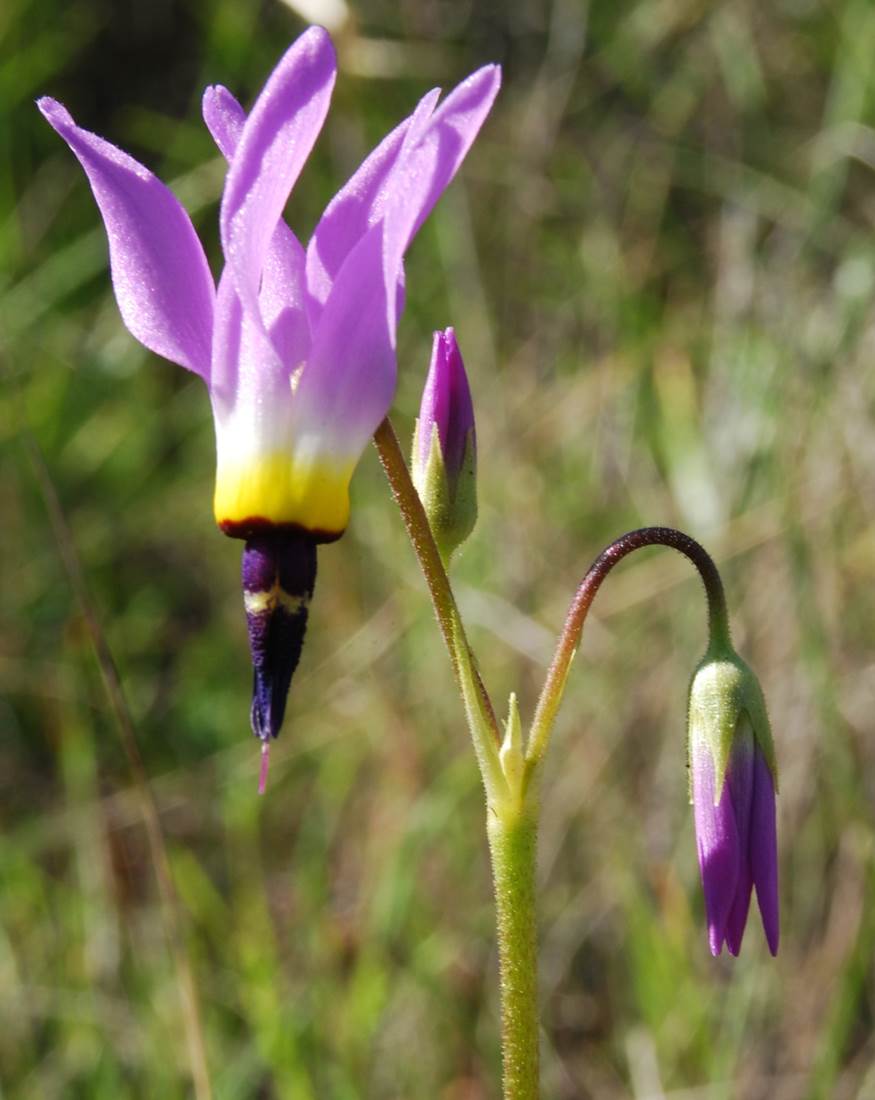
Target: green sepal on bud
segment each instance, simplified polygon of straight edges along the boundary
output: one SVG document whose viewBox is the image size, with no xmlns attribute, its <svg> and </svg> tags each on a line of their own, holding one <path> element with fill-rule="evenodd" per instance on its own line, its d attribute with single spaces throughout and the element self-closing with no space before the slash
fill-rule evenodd
<svg viewBox="0 0 875 1100">
<path fill-rule="evenodd" d="M 473 531 L 477 517 L 476 472 L 476 446 L 474 430 L 469 431 L 465 443 L 461 465 L 456 474 L 455 485 L 451 486 L 443 454 L 437 425 L 431 424 L 431 443 L 427 450 L 427 459 L 423 465 L 414 464 L 413 481 L 425 509 L 438 548 L 445 563 L 449 561 L 454 551 L 460 547 Z M 419 440 L 421 420 L 417 419 L 413 445 L 414 454 L 421 445 Z"/>
<path fill-rule="evenodd" d="M 776 792 L 778 788 L 777 766 L 771 729 L 764 697 L 758 679 L 747 664 L 734 650 L 726 639 L 713 642 L 693 675 L 690 690 L 688 720 L 688 759 L 691 759 L 694 742 L 707 745 L 713 759 L 715 800 L 720 798 L 733 748 L 740 737 L 751 736 L 769 768 Z M 690 801 L 693 801 L 691 776 Z"/>
<path fill-rule="evenodd" d="M 447 565 L 453 553 L 471 534 L 477 519 L 476 469 L 476 436 L 472 401 L 464 365 L 453 329 L 435 333 L 432 357 L 414 434 L 412 453 L 412 478 L 425 510 L 443 561 Z"/>
</svg>

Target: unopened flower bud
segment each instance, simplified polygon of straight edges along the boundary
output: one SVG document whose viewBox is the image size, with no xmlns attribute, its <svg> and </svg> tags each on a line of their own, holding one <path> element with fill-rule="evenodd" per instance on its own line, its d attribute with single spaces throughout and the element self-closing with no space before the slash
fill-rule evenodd
<svg viewBox="0 0 875 1100">
<path fill-rule="evenodd" d="M 726 642 L 712 645 L 692 679 L 689 708 L 689 756 L 692 800 L 711 951 L 718 956 L 725 942 L 732 955 L 739 954 L 752 891 L 755 887 L 766 938 L 772 955 L 777 953 L 779 934 L 775 790 L 777 779 L 773 745 L 765 703 L 757 678 Z"/>
<path fill-rule="evenodd" d="M 435 334 L 431 361 L 413 441 L 412 468 L 413 481 L 425 508 L 438 547 L 445 563 L 473 530 L 477 514 L 476 485 L 476 438 L 472 400 L 464 365 L 453 328 Z"/>
</svg>

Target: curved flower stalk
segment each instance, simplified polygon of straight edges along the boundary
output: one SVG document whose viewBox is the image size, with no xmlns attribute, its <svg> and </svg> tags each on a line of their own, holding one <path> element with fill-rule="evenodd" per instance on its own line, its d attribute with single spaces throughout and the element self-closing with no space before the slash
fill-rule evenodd
<svg viewBox="0 0 875 1100">
<path fill-rule="evenodd" d="M 491 107 L 500 85 L 500 69 L 487 65 L 461 82 L 438 107 L 439 90 L 427 93 L 410 116 L 388 134 L 326 208 L 306 249 L 282 220 L 283 209 L 325 119 L 335 79 L 336 57 L 328 32 L 312 26 L 290 47 L 269 77 L 248 116 L 230 92 L 221 86 L 207 88 L 203 102 L 204 121 L 229 165 L 221 205 L 220 224 L 225 266 L 216 288 L 201 244 L 186 212 L 167 187 L 137 161 L 103 139 L 79 127 L 61 103 L 44 97 L 37 106 L 78 158 L 87 175 L 106 227 L 115 295 L 126 327 L 145 347 L 198 374 L 207 385 L 215 423 L 218 460 L 213 513 L 224 533 L 245 540 L 243 582 L 254 669 L 252 729 L 265 744 L 280 731 L 289 683 L 300 653 L 315 576 L 317 544 L 338 539 L 349 522 L 349 482 L 363 449 L 391 405 L 396 379 L 396 328 L 404 303 L 404 253 L 436 201 L 454 176 Z"/>
<path fill-rule="evenodd" d="M 711 953 L 720 954 L 724 940 L 734 956 L 739 953 L 753 887 L 756 891 L 770 953 L 778 953 L 779 917 L 776 819 L 777 765 L 765 700 L 757 678 L 732 646 L 725 594 L 717 566 L 702 546 L 690 537 L 671 528 L 651 527 L 629 532 L 613 542 L 596 559 L 584 577 L 573 600 L 533 719 L 526 751 L 528 777 L 537 779 L 587 614 L 599 588 L 612 569 L 630 553 L 649 546 L 665 546 L 680 552 L 695 566 L 704 585 L 708 608 L 708 645 L 691 681 L 688 717 L 688 762 L 690 766 L 690 799 L 693 804 L 700 866 L 705 897 Z"/>
</svg>

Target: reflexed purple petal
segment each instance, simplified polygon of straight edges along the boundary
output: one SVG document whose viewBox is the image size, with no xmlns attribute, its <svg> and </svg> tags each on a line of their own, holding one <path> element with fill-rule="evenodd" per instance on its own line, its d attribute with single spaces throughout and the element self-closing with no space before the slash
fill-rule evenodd
<svg viewBox="0 0 875 1100">
<path fill-rule="evenodd" d="M 398 161 L 407 134 L 414 119 L 427 120 L 431 115 L 440 93 L 436 88 L 421 99 L 414 113 L 387 135 L 330 202 L 316 228 L 307 250 L 307 278 L 309 295 L 317 306 L 323 305 L 344 262 L 353 248 L 369 229 L 383 216 L 389 181 Z"/>
<path fill-rule="evenodd" d="M 392 182 L 393 193 L 388 200 L 386 217 L 391 229 L 386 241 L 390 266 L 395 263 L 396 252 L 400 258 L 438 199 L 455 175 L 489 112 L 500 87 L 501 73 L 497 66 L 491 65 L 478 70 L 457 86 L 433 114 L 422 136 L 393 175 Z"/>
<path fill-rule="evenodd" d="M 310 345 L 310 331 L 306 305 L 305 272 L 305 253 L 297 238 L 281 219 L 277 224 L 267 255 L 263 272 L 259 301 L 263 321 L 276 353 L 288 374 L 308 356 Z"/>
<path fill-rule="evenodd" d="M 444 103 L 435 111 L 436 90 L 423 97 L 410 119 L 393 131 L 371 155 L 327 209 L 308 249 L 307 267 L 308 289 L 314 303 L 325 302 L 333 280 L 337 278 L 357 239 L 384 215 L 392 228 L 386 239 L 386 276 L 403 285 L 403 256 L 406 248 L 459 167 L 491 107 L 500 85 L 500 69 L 490 65 L 471 75 L 451 92 Z M 403 289 L 391 304 L 390 324 L 393 328 L 403 304 Z"/>
<path fill-rule="evenodd" d="M 297 397 L 304 419 L 305 395 L 313 411 L 330 403 L 335 431 L 340 427 L 358 452 L 388 409 L 395 388 L 395 328 L 403 303 L 403 255 L 412 237 L 458 169 L 488 112 L 500 86 L 500 70 L 488 65 L 460 84 L 433 115 L 434 93 L 423 97 L 411 118 L 380 201 L 385 227 L 382 235 L 382 257 L 377 261 L 375 225 L 343 262 L 313 337 L 311 361 L 303 375 Z M 356 303 L 352 296 L 357 288 L 364 288 L 368 300 Z M 310 370 L 317 352 L 322 368 Z"/>
<path fill-rule="evenodd" d="M 221 85 L 216 85 L 205 88 L 202 100 L 202 112 L 204 120 L 221 153 L 229 162 L 232 160 L 241 136 L 246 119 L 245 111 L 230 91 Z"/>
<path fill-rule="evenodd" d="M 306 356 L 310 345 L 306 311 L 300 306 L 303 254 L 293 234 L 278 227 L 268 253 L 260 301 L 267 332 L 244 311 L 231 270 L 226 267 L 220 280 L 215 309 L 215 323 L 210 390 L 216 410 L 228 410 L 242 399 L 249 400 L 254 410 L 265 405 L 278 395 L 286 402 L 290 397 L 289 380 L 292 369 Z"/>
<path fill-rule="evenodd" d="M 734 809 L 735 820 L 738 833 L 739 859 L 739 871 L 734 902 L 727 921 L 725 934 L 727 947 L 733 956 L 738 956 L 746 924 L 752 888 L 752 876 L 750 856 L 751 816 L 754 781 L 753 761 L 754 757 L 753 735 L 748 722 L 744 716 L 739 723 L 732 749 L 727 774 L 727 781 Z"/>
<path fill-rule="evenodd" d="M 252 437 L 257 440 L 265 433 L 267 420 L 272 422 L 277 411 L 291 402 L 289 371 L 279 357 L 273 344 L 264 331 L 243 309 L 232 274 L 227 266 L 221 278 L 217 298 L 210 395 L 216 413 L 222 417 L 233 408 L 249 407 Z M 277 440 L 276 445 L 283 446 L 283 440 Z M 266 438 L 262 441 L 267 449 Z"/>
<path fill-rule="evenodd" d="M 698 853 L 706 907 L 711 953 L 716 956 L 721 952 L 726 930 L 726 926 L 735 898 L 740 866 L 737 830 L 729 787 L 725 783 L 718 806 L 714 805 L 714 792 L 715 773 L 713 757 L 709 747 L 698 738 L 694 738 L 691 755 L 694 814 Z"/>
<path fill-rule="evenodd" d="M 227 178 L 221 208 L 222 241 L 227 263 L 232 267 L 239 294 L 245 309 L 257 318 L 258 291 L 267 251 L 292 187 L 321 128 L 333 89 L 336 63 L 331 39 L 323 29 L 315 26 L 300 36 L 275 68 L 246 121 Z"/>
<path fill-rule="evenodd" d="M 280 362 L 290 371 L 306 356 L 309 346 L 309 327 L 306 314 L 304 279 L 305 258 L 303 248 L 281 217 L 276 226 L 266 257 L 259 296 L 259 303 L 263 322 Z M 204 119 L 221 152 L 230 161 L 234 156 L 246 119 L 243 109 L 231 93 L 220 85 L 206 88 L 203 100 Z"/>
<path fill-rule="evenodd" d="M 326 304 L 315 332 L 309 357 L 295 390 L 294 411 L 298 435 L 319 434 L 325 448 L 341 457 L 357 457 L 388 410 L 394 393 L 396 369 L 394 328 L 390 325 L 383 260 L 383 223 L 378 223 L 361 240 L 345 263 Z"/>
<path fill-rule="evenodd" d="M 233 407 L 237 391 L 239 366 L 243 333 L 243 309 L 230 271 L 226 268 L 219 282 L 215 308 L 215 319 L 211 369 L 210 394 L 215 407 L 226 410 Z"/>
<path fill-rule="evenodd" d="M 434 113 L 425 139 L 429 141 L 436 140 L 439 150 L 439 169 L 432 181 L 432 185 L 421 206 L 413 231 L 417 232 L 444 190 L 454 177 L 490 111 L 501 85 L 501 69 L 496 65 L 488 65 L 473 73 L 456 87 Z"/>
<path fill-rule="evenodd" d="M 777 849 L 775 792 L 772 774 L 761 752 L 757 749 L 754 756 L 754 781 L 752 806 L 750 847 L 753 878 L 765 933 L 772 955 L 777 955 L 779 936 L 778 868 Z"/>
<path fill-rule="evenodd" d="M 77 126 L 65 107 L 48 97 L 37 102 L 45 118 L 68 144 L 86 172 L 105 224 L 109 244 L 112 279 L 120 313 L 131 334 L 150 350 L 209 379 L 215 288 L 205 255 L 187 213 L 169 189 L 137 161 L 103 139 Z"/>
</svg>

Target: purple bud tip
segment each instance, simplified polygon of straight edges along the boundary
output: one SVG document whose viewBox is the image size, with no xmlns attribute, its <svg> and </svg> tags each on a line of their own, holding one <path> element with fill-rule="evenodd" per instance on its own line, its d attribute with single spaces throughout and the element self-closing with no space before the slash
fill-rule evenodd
<svg viewBox="0 0 875 1100">
<path fill-rule="evenodd" d="M 307 624 L 309 603 L 314 589 L 316 572 L 316 542 L 303 532 L 271 531 L 250 539 L 245 544 L 242 561 L 243 592 L 253 669 L 253 692 L 250 718 L 253 733 L 265 743 L 278 736 L 283 721 L 289 687 L 302 650 Z M 265 756 L 262 761 L 262 783 L 266 778 L 267 762 Z"/>
<path fill-rule="evenodd" d="M 715 763 L 711 748 L 704 740 L 694 739 L 691 753 L 693 798 L 697 843 L 707 916 L 710 948 L 713 955 L 720 955 L 724 942 L 732 956 L 739 955 L 752 893 L 755 888 L 767 941 L 773 956 L 778 948 L 778 913 L 776 815 L 774 786 L 770 769 L 746 721 L 742 718 L 731 750 L 719 799 L 715 799 Z"/>
<path fill-rule="evenodd" d="M 432 357 L 421 403 L 418 437 L 418 462 L 424 469 L 430 453 L 433 428 L 437 427 L 447 477 L 452 491 L 463 463 L 467 440 L 475 427 L 473 405 L 466 372 L 453 327 L 434 333 Z"/>
</svg>

